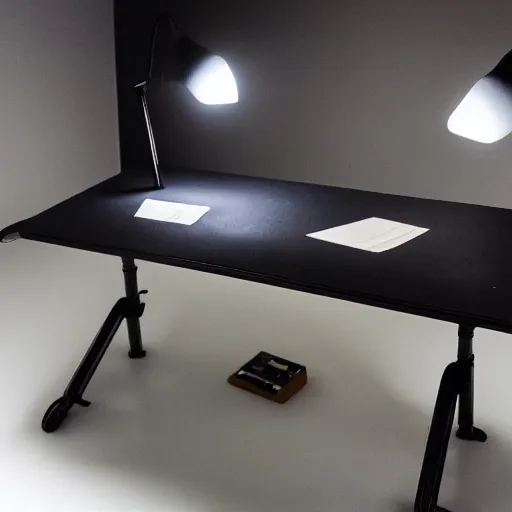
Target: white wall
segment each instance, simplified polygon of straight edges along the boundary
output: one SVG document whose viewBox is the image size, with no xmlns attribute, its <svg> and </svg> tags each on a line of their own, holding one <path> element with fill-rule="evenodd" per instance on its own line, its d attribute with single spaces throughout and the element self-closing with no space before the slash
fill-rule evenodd
<svg viewBox="0 0 512 512">
<path fill-rule="evenodd" d="M 102 180 L 119 172 L 119 161 L 113 16 L 113 2 L 102 0 L 0 0 L 0 159 L 0 224 L 2 228 L 37 213 Z M 7 358 L 19 365 L 27 364 L 29 359 L 23 359 L 46 324 L 41 324 L 41 317 L 49 317 L 52 326 L 62 322 L 59 317 L 70 315 L 69 306 L 79 290 L 86 294 L 87 283 L 95 284 L 87 273 L 77 251 L 60 250 L 54 247 L 22 240 L 12 244 L 0 244 L 0 322 L 10 326 L 8 332 L 0 336 L 0 344 Z M 67 265 L 76 277 L 76 282 L 70 281 L 63 272 Z M 64 340 L 54 333 L 54 341 L 62 344 Z M 0 379 L 8 379 L 13 375 L 3 372 Z M 34 369 L 25 368 L 26 373 L 33 375 Z M 109 296 L 98 287 L 98 293 Z M 11 385 L 0 381 L 0 387 Z M 24 325 L 28 331 L 19 330 Z"/>
<path fill-rule="evenodd" d="M 99 0 L 0 0 L 0 116 L 0 224 L 3 226 L 35 213 L 119 171 L 117 116 L 113 35 L 113 10 L 111 1 Z M 2 249 L 0 260 L 4 265 L 6 254 Z"/>
</svg>

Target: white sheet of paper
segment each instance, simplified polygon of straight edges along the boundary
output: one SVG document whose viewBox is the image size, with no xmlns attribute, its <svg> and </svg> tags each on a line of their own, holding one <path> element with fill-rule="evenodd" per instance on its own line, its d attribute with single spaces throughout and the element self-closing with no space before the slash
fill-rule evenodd
<svg viewBox="0 0 512 512">
<path fill-rule="evenodd" d="M 392 249 L 401 245 L 429 231 L 429 229 L 414 226 L 375 217 L 309 234 L 307 236 L 320 240 L 372 252 L 378 253 Z"/>
<path fill-rule="evenodd" d="M 136 217 L 159 221 L 175 223 L 186 225 L 191 225 L 195 223 L 210 210 L 210 207 L 184 204 L 150 199 L 145 199 L 135 215 Z"/>
</svg>

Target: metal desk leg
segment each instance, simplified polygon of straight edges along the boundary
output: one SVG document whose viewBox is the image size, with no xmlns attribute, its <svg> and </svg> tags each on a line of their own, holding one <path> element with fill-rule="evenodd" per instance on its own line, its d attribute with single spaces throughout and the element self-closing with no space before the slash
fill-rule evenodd
<svg viewBox="0 0 512 512">
<path fill-rule="evenodd" d="M 463 378 L 464 367 L 458 363 L 452 363 L 446 369 L 442 378 L 436 402 L 419 481 L 414 510 L 416 512 L 433 512 L 445 510 L 437 505 L 451 431 L 454 419 L 458 393 L 460 388 L 460 383 Z"/>
<path fill-rule="evenodd" d="M 458 362 L 464 363 L 469 366 L 469 377 L 465 383 L 459 397 L 459 412 L 457 437 L 464 440 L 484 442 L 488 439 L 484 431 L 474 426 L 474 363 L 473 344 L 474 328 L 460 325 L 459 331 Z"/>
<path fill-rule="evenodd" d="M 130 345 L 130 357 L 144 357 L 145 353 L 142 346 L 139 320 L 144 311 L 145 304 L 140 302 L 140 294 L 147 293 L 146 289 L 138 292 L 136 277 L 136 268 L 132 259 L 123 259 L 123 270 L 125 274 L 126 297 L 119 299 L 110 312 L 71 379 L 62 397 L 55 401 L 47 410 L 42 421 L 42 429 L 48 433 L 56 431 L 65 419 L 73 405 L 77 404 L 86 407 L 91 403 L 83 399 L 83 394 L 123 320 L 127 320 Z"/>
<path fill-rule="evenodd" d="M 472 350 L 473 328 L 461 326 L 459 330 L 459 339 L 458 360 L 447 367 L 443 375 L 439 389 L 419 481 L 414 512 L 437 512 L 446 510 L 438 506 L 438 500 L 447 452 L 456 410 L 457 398 L 460 397 L 459 427 L 458 435 L 463 439 L 483 441 L 487 438 L 485 433 L 473 426 L 473 376 L 474 358 Z"/>
<path fill-rule="evenodd" d="M 129 357 L 134 359 L 143 358 L 146 356 L 146 351 L 143 349 L 139 316 L 137 313 L 137 308 L 141 306 L 140 299 L 140 294 L 138 290 L 137 275 L 137 267 L 134 262 L 134 258 L 122 258 L 126 295 L 128 299 L 133 301 L 135 314 L 131 316 L 127 316 L 127 326 L 130 346 Z"/>
</svg>

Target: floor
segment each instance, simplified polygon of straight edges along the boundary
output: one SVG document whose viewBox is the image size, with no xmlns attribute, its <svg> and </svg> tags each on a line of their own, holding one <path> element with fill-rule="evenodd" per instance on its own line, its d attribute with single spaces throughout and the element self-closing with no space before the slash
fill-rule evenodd
<svg viewBox="0 0 512 512">
<path fill-rule="evenodd" d="M 94 404 L 88 409 L 75 408 L 63 430 L 48 436 L 38 426 L 46 408 L 60 393 L 107 312 L 122 291 L 122 278 L 116 258 L 21 241 L 2 247 L 0 311 L 1 340 L 0 387 L 3 409 L 0 431 L 0 511 L 107 512 L 117 511 L 244 512 L 410 512 L 435 396 L 442 371 L 456 353 L 456 326 L 235 280 L 144 263 L 140 263 L 140 285 L 150 289 L 143 329 L 148 358 L 137 361 L 127 359 L 127 333 L 123 326 L 85 395 Z M 479 330 L 476 337 L 477 373 L 476 395 L 478 424 L 491 436 L 485 445 L 452 441 L 440 503 L 454 512 L 510 512 L 512 500 L 512 410 L 507 403 L 512 345 L 508 336 Z M 307 365 L 311 383 L 287 405 L 279 406 L 229 386 L 225 381 L 229 374 L 259 350 L 267 350 Z"/>
</svg>

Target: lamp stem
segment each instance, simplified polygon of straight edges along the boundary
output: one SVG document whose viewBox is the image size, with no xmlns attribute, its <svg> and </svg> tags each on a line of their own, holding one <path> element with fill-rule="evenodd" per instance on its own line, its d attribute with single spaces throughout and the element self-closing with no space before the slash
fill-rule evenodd
<svg viewBox="0 0 512 512">
<path fill-rule="evenodd" d="M 147 82 L 143 82 L 135 86 L 139 90 L 148 135 L 154 170 L 155 182 L 156 188 L 160 189 L 164 188 L 161 174 L 154 136 L 147 101 Z"/>
</svg>

